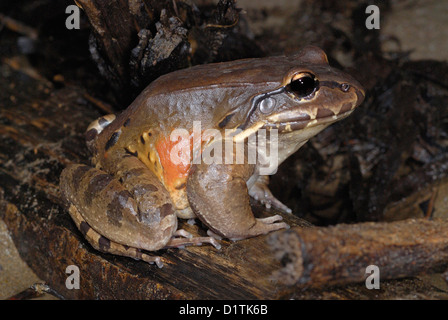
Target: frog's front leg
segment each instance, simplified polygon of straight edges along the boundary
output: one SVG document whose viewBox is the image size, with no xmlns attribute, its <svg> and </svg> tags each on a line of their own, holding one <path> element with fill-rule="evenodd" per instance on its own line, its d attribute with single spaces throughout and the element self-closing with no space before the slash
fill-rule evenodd
<svg viewBox="0 0 448 320">
<path fill-rule="evenodd" d="M 258 219 L 254 217 L 250 205 L 250 199 L 246 182 L 254 172 L 254 165 L 242 164 L 219 164 L 215 163 L 209 164 L 202 163 L 193 165 L 191 169 L 187 184 L 187 192 L 189 201 L 192 208 L 195 213 L 210 229 L 214 233 L 232 240 L 237 240 L 256 236 L 262 234 L 289 227 L 285 222 L 277 222 L 282 219 L 279 215 L 263 219 Z"/>
</svg>

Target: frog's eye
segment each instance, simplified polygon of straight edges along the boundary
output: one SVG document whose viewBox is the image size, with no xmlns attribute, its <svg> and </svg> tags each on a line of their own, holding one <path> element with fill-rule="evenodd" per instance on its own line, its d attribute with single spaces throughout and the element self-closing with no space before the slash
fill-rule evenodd
<svg viewBox="0 0 448 320">
<path fill-rule="evenodd" d="M 294 76 L 291 81 L 286 87 L 288 91 L 293 93 L 299 97 L 302 98 L 306 97 L 312 94 L 318 87 L 318 80 L 312 74 L 308 73 L 299 73 Z"/>
</svg>

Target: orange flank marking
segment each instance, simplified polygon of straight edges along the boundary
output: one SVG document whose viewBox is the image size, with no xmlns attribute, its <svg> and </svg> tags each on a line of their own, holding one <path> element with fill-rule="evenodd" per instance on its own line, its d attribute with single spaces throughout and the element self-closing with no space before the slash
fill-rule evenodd
<svg viewBox="0 0 448 320">
<path fill-rule="evenodd" d="M 183 137 L 179 137 L 177 141 L 171 141 L 169 137 L 163 138 L 158 141 L 156 145 L 156 149 L 158 153 L 161 165 L 163 168 L 163 175 L 165 186 L 172 190 L 177 186 L 181 185 L 187 178 L 191 165 L 191 161 L 193 145 L 193 138 L 191 134 L 188 138 Z"/>
<path fill-rule="evenodd" d="M 155 147 L 158 153 L 161 165 L 163 169 L 163 180 L 166 187 L 172 191 L 185 184 L 187 178 L 190 170 L 194 154 L 199 153 L 195 156 L 201 156 L 203 146 L 212 138 L 212 134 L 205 131 L 192 132 L 179 135 L 177 141 L 171 141 L 170 137 L 165 137 L 158 140 Z"/>
</svg>

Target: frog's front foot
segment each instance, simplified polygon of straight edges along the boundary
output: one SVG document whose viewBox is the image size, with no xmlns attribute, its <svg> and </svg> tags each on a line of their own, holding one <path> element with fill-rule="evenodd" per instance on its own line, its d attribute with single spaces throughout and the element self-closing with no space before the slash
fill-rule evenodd
<svg viewBox="0 0 448 320">
<path fill-rule="evenodd" d="M 278 225 L 277 221 L 278 222 L 283 220 L 283 217 L 279 215 L 274 215 L 274 216 L 263 218 L 257 218 L 258 221 L 261 222 L 265 224 L 272 224 L 276 223 L 276 225 Z M 289 228 L 289 225 L 288 225 L 285 223 L 284 222 L 285 228 Z"/>
<path fill-rule="evenodd" d="M 266 234 L 275 231 L 283 229 L 288 229 L 291 227 L 287 223 L 283 222 L 278 222 L 282 220 L 282 218 L 279 214 L 274 216 L 265 218 L 256 218 L 256 223 L 249 229 L 245 235 L 241 236 L 229 237 L 230 240 L 235 241 L 240 240 L 257 235 Z"/>
<path fill-rule="evenodd" d="M 292 210 L 276 198 L 274 196 L 268 187 L 268 176 L 260 176 L 253 186 L 249 190 L 249 195 L 256 200 L 261 202 L 268 209 L 274 207 L 280 210 L 288 213 L 292 213 Z"/>
<path fill-rule="evenodd" d="M 195 237 L 190 233 L 183 229 L 180 229 L 175 232 L 173 236 L 166 246 L 165 248 L 183 248 L 186 246 L 200 246 L 204 243 L 208 243 L 212 245 L 217 249 L 220 250 L 221 246 L 215 238 L 211 237 Z"/>
</svg>

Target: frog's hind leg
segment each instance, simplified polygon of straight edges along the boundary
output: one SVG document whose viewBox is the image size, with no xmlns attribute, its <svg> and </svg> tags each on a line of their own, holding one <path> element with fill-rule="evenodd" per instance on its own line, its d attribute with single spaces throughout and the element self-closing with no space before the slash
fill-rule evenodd
<svg viewBox="0 0 448 320">
<path fill-rule="evenodd" d="M 76 225 L 87 241 L 91 244 L 93 248 L 99 251 L 112 254 L 130 257 L 138 260 L 142 260 L 148 263 L 153 264 L 155 263 L 159 268 L 163 268 L 163 262 L 159 256 L 153 256 L 149 255 L 134 247 L 131 247 L 114 242 L 101 235 L 92 228 L 90 226 L 83 218 L 76 207 L 72 204 L 69 208 L 69 212 Z"/>
<path fill-rule="evenodd" d="M 177 228 L 177 218 L 169 203 L 165 202 L 162 196 L 154 190 L 145 190 L 149 193 L 153 192 L 160 201 L 154 202 L 150 212 L 142 212 L 132 193 L 144 191 L 141 189 L 128 191 L 120 180 L 102 170 L 83 165 L 71 165 L 63 170 L 60 180 L 60 187 L 61 193 L 66 202 L 70 204 L 69 211 L 78 227 L 86 236 L 90 243 L 101 251 L 109 252 L 157 263 L 159 261 L 140 254 L 140 249 L 148 251 L 156 251 L 165 247 Z M 128 176 L 133 175 L 129 171 Z"/>
</svg>

